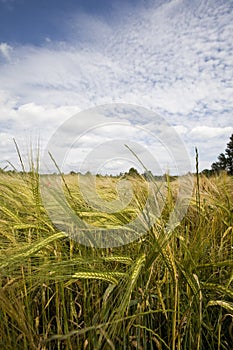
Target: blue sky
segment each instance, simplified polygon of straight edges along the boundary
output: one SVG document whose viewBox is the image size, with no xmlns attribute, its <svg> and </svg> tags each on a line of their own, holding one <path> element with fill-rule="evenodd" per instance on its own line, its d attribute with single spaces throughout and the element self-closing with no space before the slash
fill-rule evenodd
<svg viewBox="0 0 233 350">
<path fill-rule="evenodd" d="M 128 0 L 124 1 L 114 0 L 100 0 L 102 1 L 90 0 L 83 1 L 77 0 L 69 0 L 65 1 L 61 0 L 0 0 L 0 25 L 1 41 L 13 44 L 22 44 L 43 45 L 46 38 L 49 38 L 54 41 L 70 41 L 69 32 L 68 28 L 75 16 L 86 14 L 100 19 L 104 22 L 113 24 L 114 20 L 118 21 L 117 17 L 124 15 L 124 10 L 132 6 L 134 7 L 140 5 L 140 1 L 136 0 Z M 79 41 L 85 40 L 82 35 L 75 38 Z"/>
<path fill-rule="evenodd" d="M 43 148 L 59 126 L 76 113 L 104 104 L 122 103 L 142 106 L 155 113 L 154 117 L 149 114 L 141 119 L 135 127 L 128 117 L 129 129 L 125 128 L 124 139 L 141 144 L 154 155 L 158 146 L 145 136 L 139 136 L 138 129 L 133 128 L 142 124 L 150 131 L 156 123 L 156 113 L 162 115 L 173 127 L 180 137 L 190 155 L 192 171 L 195 163 L 194 146 L 199 147 L 200 169 L 209 168 L 226 146 L 233 129 L 232 115 L 233 107 L 233 0 L 166 0 L 106 1 L 4 0 L 0 0 L 0 127 L 1 168 L 7 160 L 17 164 L 12 138 L 17 140 L 26 159 L 28 146 L 40 137 Z M 99 128 L 82 142 L 79 151 L 78 159 L 83 159 L 99 145 L 110 140 L 120 139 L 119 129 L 111 128 L 111 135 Z M 104 171 L 111 172 L 123 171 L 130 166 L 129 161 L 106 161 Z M 163 155 L 157 159 L 163 171 L 170 166 Z M 76 156 L 67 163 L 67 169 L 77 169 Z"/>
<path fill-rule="evenodd" d="M 92 0 L 84 1 L 66 0 L 68 1 L 54 0 L 47 1 L 45 0 L 38 1 L 34 0 L 4 0 L 0 2 L 0 29 L 2 41 L 9 42 L 13 44 L 22 44 L 43 45 L 46 37 L 48 37 L 52 40 L 67 40 L 69 39 L 66 32 L 65 25 L 72 17 L 74 13 L 87 13 L 104 17 L 112 15 L 114 3 L 106 0 L 98 2 Z"/>
</svg>

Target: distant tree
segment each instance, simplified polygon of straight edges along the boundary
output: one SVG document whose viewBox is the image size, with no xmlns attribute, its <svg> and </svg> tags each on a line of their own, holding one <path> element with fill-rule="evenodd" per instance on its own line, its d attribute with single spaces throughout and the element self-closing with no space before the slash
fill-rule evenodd
<svg viewBox="0 0 233 350">
<path fill-rule="evenodd" d="M 209 176 L 213 175 L 213 170 L 207 169 L 205 169 L 200 173 L 207 177 L 211 177 Z"/>
<path fill-rule="evenodd" d="M 213 163 L 211 166 L 212 171 L 216 173 L 218 173 L 222 171 L 228 171 L 226 172 L 230 175 L 233 175 L 233 133 L 230 138 L 230 142 L 227 144 L 227 148 L 225 150 L 225 154 L 223 153 L 219 154 L 218 159 L 218 161 Z"/>
<path fill-rule="evenodd" d="M 213 164 L 212 162 L 211 168 L 214 173 L 218 173 L 222 170 L 224 169 L 221 169 L 218 163 L 219 162 L 214 162 Z"/>
<path fill-rule="evenodd" d="M 220 173 L 221 171 L 225 171 L 226 169 L 227 162 L 226 157 L 222 152 L 218 157 L 218 161 L 213 163 L 211 167 L 211 168 L 214 173 Z"/>
<path fill-rule="evenodd" d="M 139 176 L 139 174 L 137 170 L 138 169 L 136 169 L 132 167 L 131 167 L 128 172 L 128 175 L 133 176 Z"/>
<path fill-rule="evenodd" d="M 220 168 L 224 170 L 226 169 L 227 165 L 227 159 L 224 153 L 221 153 L 218 157 L 218 163 Z"/>
<path fill-rule="evenodd" d="M 226 155 L 226 169 L 228 173 L 228 174 L 233 175 L 233 133 L 230 138 L 230 140 L 225 151 Z"/>
</svg>

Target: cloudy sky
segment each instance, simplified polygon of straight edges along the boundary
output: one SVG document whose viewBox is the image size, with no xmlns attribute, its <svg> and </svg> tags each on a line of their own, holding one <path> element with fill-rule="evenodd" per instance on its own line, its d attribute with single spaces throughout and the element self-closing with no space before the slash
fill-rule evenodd
<svg viewBox="0 0 233 350">
<path fill-rule="evenodd" d="M 17 156 L 14 148 L 13 137 L 17 142 L 25 159 L 31 144 L 36 145 L 39 138 L 42 151 L 59 127 L 66 131 L 66 136 L 59 140 L 59 148 L 68 147 L 69 134 L 68 119 L 77 114 L 77 128 L 82 124 L 82 137 L 66 158 L 66 170 L 77 170 L 84 161 L 86 168 L 91 166 L 90 156 L 98 158 L 97 147 L 101 156 L 106 148 L 106 158 L 100 157 L 104 165 L 95 165 L 104 172 L 116 172 L 128 170 L 133 161 L 125 152 L 119 153 L 120 145 L 128 142 L 142 156 L 147 152 L 152 155 L 162 171 L 175 167 L 161 148 L 174 149 L 170 134 L 178 134 L 191 159 L 190 170 L 194 170 L 195 158 L 194 150 L 196 146 L 199 151 L 200 169 L 209 168 L 226 146 L 233 129 L 233 0 L 227 0 L 68 0 L 0 0 L 0 146 L 1 152 L 0 167 L 5 167 L 7 159 L 18 166 Z M 130 109 L 123 115 L 114 114 L 110 106 L 119 103 L 143 107 L 149 111 L 134 120 Z M 111 118 L 98 126 L 94 107 L 109 103 Z M 161 140 L 157 134 L 158 114 L 171 125 L 173 131 Z M 85 125 L 85 113 L 79 113 L 91 108 L 92 123 Z M 180 157 L 177 153 L 170 158 L 180 164 Z M 114 148 L 119 150 L 114 156 Z"/>
</svg>

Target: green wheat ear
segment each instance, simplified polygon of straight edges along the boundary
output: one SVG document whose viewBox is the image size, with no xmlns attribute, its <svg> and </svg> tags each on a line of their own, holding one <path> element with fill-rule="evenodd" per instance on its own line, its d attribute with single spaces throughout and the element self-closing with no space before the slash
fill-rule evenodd
<svg viewBox="0 0 233 350">
<path fill-rule="evenodd" d="M 118 282 L 119 281 L 115 278 L 114 277 L 114 273 L 108 272 L 78 272 L 74 274 L 71 277 L 75 279 L 89 279 L 100 280 L 108 282 L 113 284 L 117 284 Z"/>
<path fill-rule="evenodd" d="M 46 248 L 49 244 L 58 240 L 61 239 L 67 238 L 67 236 L 62 232 L 58 232 L 44 239 L 29 245 L 25 248 L 21 249 L 21 252 L 12 256 L 8 257 L 7 262 L 4 258 L 4 262 L 0 264 L 0 269 L 5 268 L 11 264 L 15 264 L 21 262 L 25 259 L 31 257 L 40 250 Z"/>
<path fill-rule="evenodd" d="M 134 263 L 133 262 L 132 258 L 125 256 L 107 256 L 102 258 L 105 262 L 115 262 L 129 265 L 130 264 Z"/>
<path fill-rule="evenodd" d="M 228 301 L 220 300 L 212 300 L 208 302 L 207 307 L 214 306 L 219 306 L 225 309 L 229 312 L 233 312 L 233 303 Z"/>
</svg>

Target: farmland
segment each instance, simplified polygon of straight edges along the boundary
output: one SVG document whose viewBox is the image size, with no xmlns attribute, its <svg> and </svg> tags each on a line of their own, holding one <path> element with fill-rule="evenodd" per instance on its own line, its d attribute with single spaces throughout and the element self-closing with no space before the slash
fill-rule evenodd
<svg viewBox="0 0 233 350">
<path fill-rule="evenodd" d="M 168 177 L 156 195 L 163 203 L 161 213 L 151 225 L 144 216 L 142 225 L 147 233 L 125 245 L 96 247 L 93 242 L 86 246 L 57 228 L 48 215 L 41 197 L 40 178 L 36 170 L 29 173 L 0 173 L 0 268 L 1 272 L 0 303 L 0 349 L 48 350 L 57 349 L 182 349 L 232 349 L 233 341 L 233 178 L 225 174 L 209 177 L 191 175 L 194 185 L 187 211 L 179 224 L 167 231 L 167 222 L 177 199 L 177 180 L 170 181 Z M 64 175 L 62 184 L 68 202 L 79 218 L 95 228 L 112 229 L 126 225 L 136 218 L 146 204 L 148 193 L 148 182 L 141 177 L 127 177 L 127 181 L 131 182 L 132 196 L 123 209 L 107 212 L 90 206 L 80 192 L 76 175 Z M 110 205 L 118 196 L 117 185 L 119 178 L 101 175 L 96 181 L 96 192 L 100 198 Z M 88 191 L 88 178 L 83 176 L 84 183 Z"/>
</svg>

